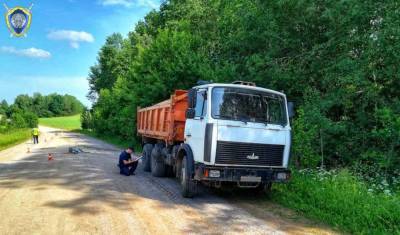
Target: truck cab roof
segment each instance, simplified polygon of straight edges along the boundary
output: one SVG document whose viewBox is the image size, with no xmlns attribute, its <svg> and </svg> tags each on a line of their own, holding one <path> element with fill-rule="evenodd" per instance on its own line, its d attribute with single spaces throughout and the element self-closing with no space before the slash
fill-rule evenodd
<svg viewBox="0 0 400 235">
<path fill-rule="evenodd" d="M 209 83 L 211 84 L 207 84 L 193 87 L 193 88 L 197 89 L 213 87 L 224 87 L 241 88 L 245 89 L 261 91 L 271 93 L 282 96 L 286 97 L 286 95 L 284 93 L 273 90 L 255 86 L 242 85 L 236 84 L 218 83 Z"/>
</svg>

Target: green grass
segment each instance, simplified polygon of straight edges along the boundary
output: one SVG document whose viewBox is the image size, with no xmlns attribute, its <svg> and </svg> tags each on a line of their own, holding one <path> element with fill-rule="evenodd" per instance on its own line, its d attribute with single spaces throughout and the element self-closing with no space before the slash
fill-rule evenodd
<svg viewBox="0 0 400 235">
<path fill-rule="evenodd" d="M 392 195 L 376 194 L 369 193 L 367 186 L 359 181 L 346 170 L 334 173 L 312 172 L 294 172 L 290 183 L 281 185 L 275 184 L 272 196 L 273 200 L 289 208 L 296 210 L 306 217 L 328 224 L 338 229 L 355 234 L 400 234 L 400 195 L 396 194 Z"/>
<path fill-rule="evenodd" d="M 18 144 L 22 143 L 31 137 L 31 130 L 27 129 L 17 129 L 15 130 L 8 130 L 10 131 L 4 133 L 0 133 L 0 150 L 2 150 L 13 146 Z"/>
<path fill-rule="evenodd" d="M 39 125 L 40 125 L 57 128 L 71 131 L 74 130 L 80 130 L 81 126 L 80 115 L 78 114 L 79 115 L 60 117 L 44 118 L 40 118 L 39 121 Z"/>
</svg>

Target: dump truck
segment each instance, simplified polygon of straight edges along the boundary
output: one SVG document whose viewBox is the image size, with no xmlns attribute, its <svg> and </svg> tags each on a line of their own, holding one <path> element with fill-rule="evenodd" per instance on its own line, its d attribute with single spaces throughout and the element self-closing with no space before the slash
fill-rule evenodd
<svg viewBox="0 0 400 235">
<path fill-rule="evenodd" d="M 168 100 L 162 102 L 146 108 L 137 108 L 137 132 L 142 138 L 143 149 L 142 168 L 156 177 L 162 177 L 171 176 L 179 179 L 183 197 L 193 197 L 196 193 L 199 184 L 215 187 L 229 187 L 252 188 L 258 191 L 269 191 L 273 182 L 287 182 L 291 176 L 288 166 L 291 144 L 291 129 L 289 120 L 293 113 L 293 104 L 287 101 L 284 93 L 255 86 L 255 84 L 247 82 L 236 82 L 231 84 L 209 83 L 204 83 L 189 90 L 176 90 Z"/>
</svg>

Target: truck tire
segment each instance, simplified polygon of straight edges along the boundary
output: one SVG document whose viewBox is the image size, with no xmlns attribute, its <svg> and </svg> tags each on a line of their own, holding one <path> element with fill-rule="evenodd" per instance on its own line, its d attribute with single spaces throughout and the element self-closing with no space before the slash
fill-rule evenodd
<svg viewBox="0 0 400 235">
<path fill-rule="evenodd" d="M 162 147 L 159 145 L 155 145 L 151 153 L 151 172 L 153 176 L 158 177 L 164 177 L 166 173 L 166 166 L 163 157 L 161 153 Z"/>
<path fill-rule="evenodd" d="M 181 185 L 182 191 L 182 196 L 186 198 L 192 198 L 197 192 L 197 184 L 192 180 L 191 179 L 191 175 L 189 165 L 194 163 L 190 163 L 189 160 L 186 155 L 185 155 L 182 160 L 181 165 L 180 163 L 181 168 L 179 172 L 180 172 L 180 177 L 179 177 Z"/>
<path fill-rule="evenodd" d="M 173 177 L 175 176 L 173 167 L 168 165 L 166 165 L 166 169 L 165 176 L 168 177 Z"/>
<path fill-rule="evenodd" d="M 254 188 L 254 192 L 259 195 L 262 194 L 269 195 L 271 193 L 272 183 L 273 182 L 268 182 L 270 183 L 263 183 L 258 186 L 259 187 Z"/>
<path fill-rule="evenodd" d="M 153 145 L 151 144 L 145 144 L 143 148 L 143 152 L 142 167 L 143 170 L 149 172 L 151 171 L 151 154 L 153 149 Z"/>
</svg>

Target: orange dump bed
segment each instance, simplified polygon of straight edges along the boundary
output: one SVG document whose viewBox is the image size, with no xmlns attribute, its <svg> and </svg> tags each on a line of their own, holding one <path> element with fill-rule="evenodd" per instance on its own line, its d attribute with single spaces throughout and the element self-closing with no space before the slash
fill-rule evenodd
<svg viewBox="0 0 400 235">
<path fill-rule="evenodd" d="M 175 142 L 179 142 L 184 141 L 184 131 L 186 118 L 185 114 L 188 107 L 187 95 L 187 91 L 181 90 L 176 90 L 169 100 L 167 100 L 147 108 L 138 108 L 137 115 L 137 131 L 139 135 L 166 141 L 169 145 Z"/>
</svg>

